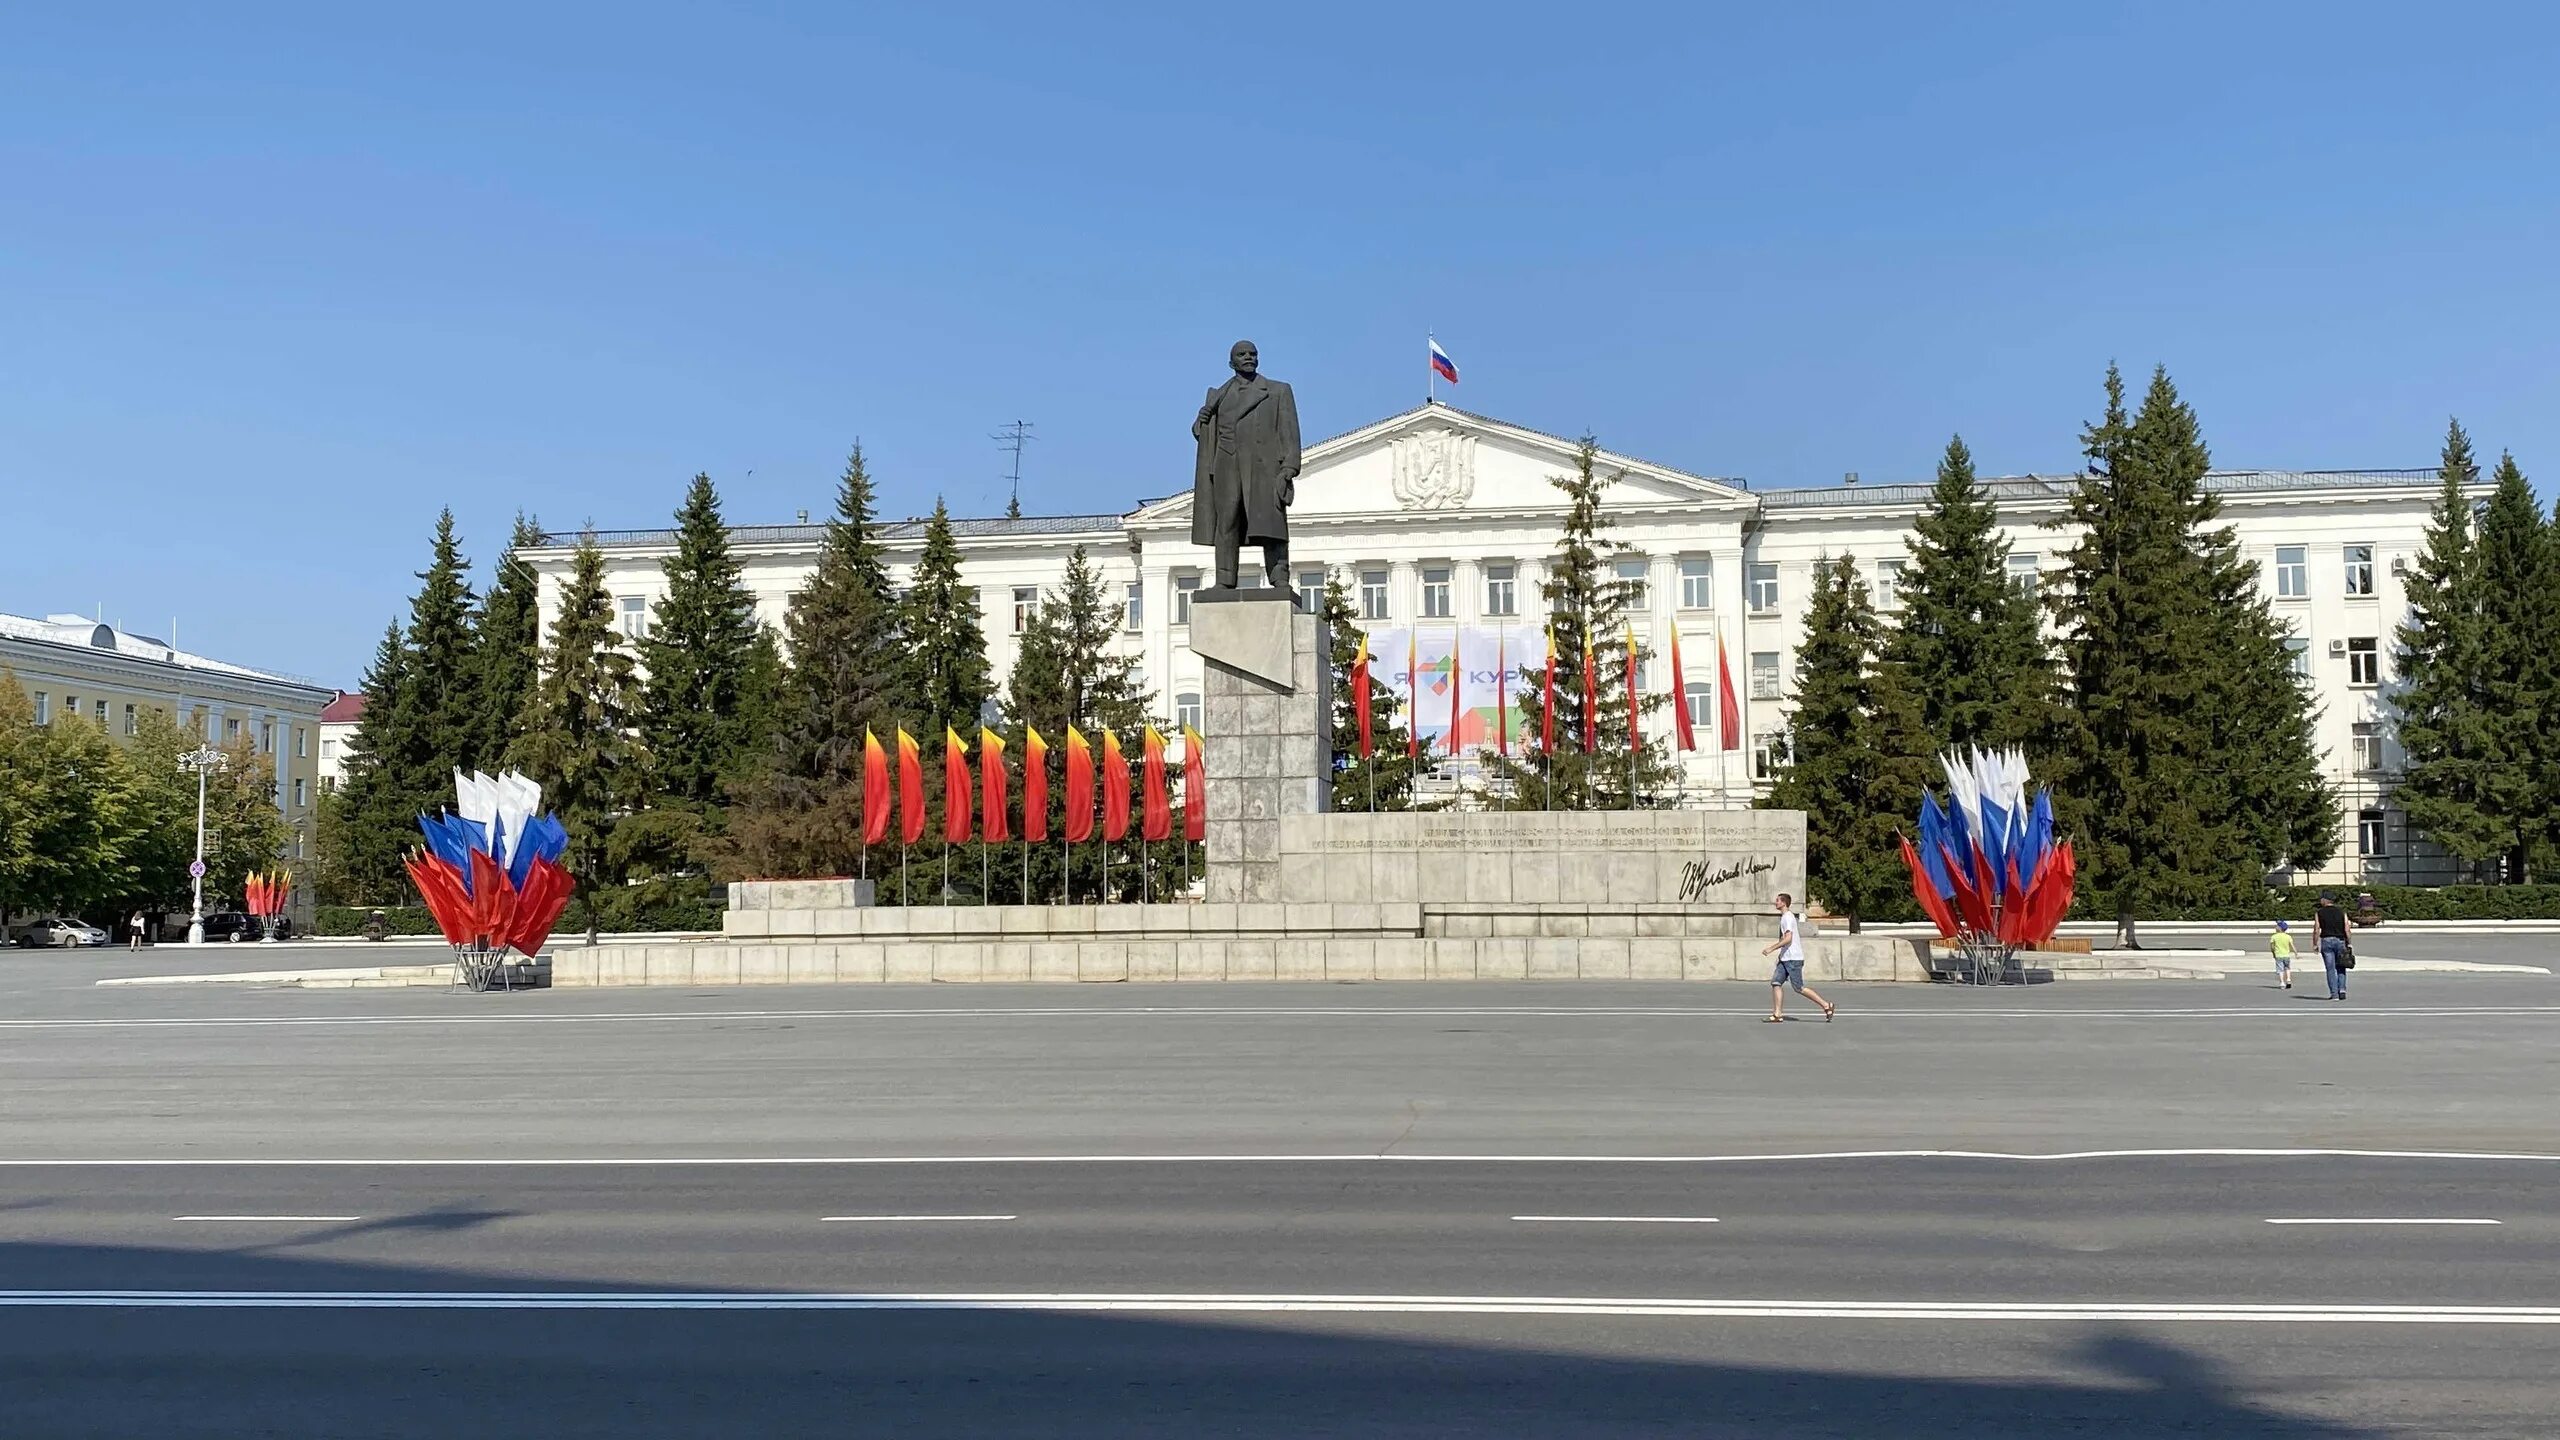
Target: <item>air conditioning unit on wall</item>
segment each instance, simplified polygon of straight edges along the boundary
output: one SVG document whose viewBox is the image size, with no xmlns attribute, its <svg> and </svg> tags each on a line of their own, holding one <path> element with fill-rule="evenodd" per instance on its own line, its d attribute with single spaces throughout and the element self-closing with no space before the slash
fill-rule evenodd
<svg viewBox="0 0 2560 1440">
<path fill-rule="evenodd" d="M 2406 576 L 2409 572 L 2409 563 L 2406 556 L 2393 556 L 2389 563 L 2389 568 L 2391 573 L 2398 576 Z"/>
<path fill-rule="evenodd" d="M 2336 657 L 2344 656 L 2347 652 L 2347 645 L 2345 639 L 2332 639 L 2329 643 L 2328 652 L 2331 656 Z"/>
</svg>

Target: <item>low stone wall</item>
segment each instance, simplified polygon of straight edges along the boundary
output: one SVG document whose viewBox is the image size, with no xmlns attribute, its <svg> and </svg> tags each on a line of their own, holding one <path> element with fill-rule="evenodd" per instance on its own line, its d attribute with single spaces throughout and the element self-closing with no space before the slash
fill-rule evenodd
<svg viewBox="0 0 2560 1440">
<path fill-rule="evenodd" d="M 1138 932 L 1068 938 L 739 941 L 735 939 L 553 950 L 554 986 L 693 985 L 944 982 L 949 983 L 1263 981 L 1551 980 L 1764 981 L 1770 971 L 1760 938 L 1711 936 L 1543 936 L 1497 937 L 1198 935 Z M 1808 943 L 1808 979 L 1826 981 L 1922 981 L 1929 978 L 1923 941 L 1825 934 Z M 1086 907 L 1098 913 L 1204 907 Z"/>
<path fill-rule="evenodd" d="M 1520 938 L 1772 938 L 1776 924 L 1770 915 L 1740 915 L 1676 904 L 1591 904 L 1453 901 L 1289 904 L 1160 904 L 865 907 L 774 905 L 732 909 L 724 915 L 724 935 L 738 941 L 868 940 L 903 941 L 1079 940 L 1085 937 L 1132 938 Z M 839 882 L 786 882 L 792 885 L 829 885 Z"/>
</svg>

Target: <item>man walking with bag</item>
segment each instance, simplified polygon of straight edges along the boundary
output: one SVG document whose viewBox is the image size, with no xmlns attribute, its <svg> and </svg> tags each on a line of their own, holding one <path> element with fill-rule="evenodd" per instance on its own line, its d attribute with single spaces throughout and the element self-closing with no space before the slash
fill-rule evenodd
<svg viewBox="0 0 2560 1440">
<path fill-rule="evenodd" d="M 1764 955 L 1775 953 L 1778 957 L 1772 977 L 1772 1013 L 1764 1023 L 1783 1023 L 1783 994 L 1791 987 L 1821 1008 L 1826 1022 L 1834 1018 L 1834 1006 L 1804 984 L 1803 973 L 1805 956 L 1801 920 L 1791 907 L 1791 896 L 1781 892 L 1775 899 L 1779 920 L 1780 938 L 1764 949 Z"/>
<path fill-rule="evenodd" d="M 2315 912 L 2315 933 L 2331 999 L 2341 1001 L 2346 998 L 2346 972 L 2353 968 L 2354 960 L 2351 941 L 2352 923 L 2331 894 L 2323 893 L 2318 897 Z"/>
</svg>

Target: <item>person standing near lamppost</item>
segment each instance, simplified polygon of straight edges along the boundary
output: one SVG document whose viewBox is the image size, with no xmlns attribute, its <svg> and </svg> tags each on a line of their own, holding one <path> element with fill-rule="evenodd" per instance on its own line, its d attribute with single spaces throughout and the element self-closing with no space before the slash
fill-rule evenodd
<svg viewBox="0 0 2560 1440">
<path fill-rule="evenodd" d="M 198 776 L 199 792 L 194 859 L 189 868 L 193 893 L 191 918 L 187 936 L 188 945 L 203 944 L 203 879 L 206 872 L 204 844 L 207 780 L 210 773 L 225 766 L 227 756 L 208 745 L 180 755 L 178 762 L 182 769 L 193 771 Z"/>
</svg>

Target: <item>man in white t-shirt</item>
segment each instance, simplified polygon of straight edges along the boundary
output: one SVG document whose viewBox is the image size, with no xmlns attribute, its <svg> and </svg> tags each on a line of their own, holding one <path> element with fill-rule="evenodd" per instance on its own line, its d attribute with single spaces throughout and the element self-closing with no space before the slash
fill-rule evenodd
<svg viewBox="0 0 2560 1440">
<path fill-rule="evenodd" d="M 1807 988 L 1803 980 L 1804 952 L 1800 919 L 1791 907 L 1791 896 L 1781 892 L 1775 899 L 1780 929 L 1779 939 L 1763 949 L 1764 955 L 1774 954 L 1778 957 L 1772 977 L 1772 1013 L 1764 1023 L 1783 1023 L 1783 994 L 1791 987 L 1821 1007 L 1826 1023 L 1833 1018 L 1836 1009 L 1816 991 Z"/>
</svg>

